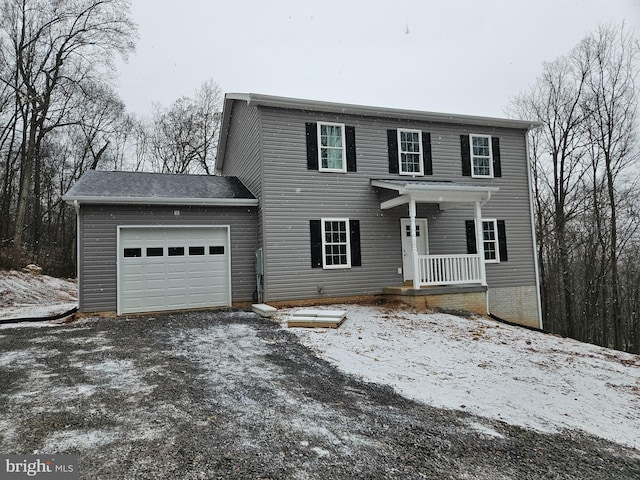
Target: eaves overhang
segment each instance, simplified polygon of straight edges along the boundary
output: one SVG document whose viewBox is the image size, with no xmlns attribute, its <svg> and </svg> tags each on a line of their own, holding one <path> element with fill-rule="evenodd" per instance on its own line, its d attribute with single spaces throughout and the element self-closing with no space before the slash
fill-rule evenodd
<svg viewBox="0 0 640 480">
<path fill-rule="evenodd" d="M 174 198 L 152 197 L 109 197 L 64 195 L 61 200 L 70 203 L 84 204 L 137 205 L 173 205 L 196 206 L 258 206 L 258 199 L 240 198 L 236 199 L 230 198 Z"/>
<path fill-rule="evenodd" d="M 527 120 L 445 113 L 371 106 L 284 97 L 251 93 L 227 93 L 225 97 L 225 103 L 237 100 L 250 104 L 268 107 L 353 115 L 372 117 L 411 120 L 464 125 L 472 125 L 490 127 L 500 127 L 524 130 L 530 130 L 541 126 L 540 122 Z"/>
<path fill-rule="evenodd" d="M 459 206 L 471 204 L 477 202 L 484 204 L 490 200 L 492 193 L 499 191 L 499 187 L 474 185 L 450 182 L 441 182 L 414 180 L 371 179 L 370 182 L 373 187 L 396 191 L 398 196 L 382 202 L 379 207 L 384 210 L 412 202 L 437 204 L 440 210 L 445 210 Z"/>
</svg>

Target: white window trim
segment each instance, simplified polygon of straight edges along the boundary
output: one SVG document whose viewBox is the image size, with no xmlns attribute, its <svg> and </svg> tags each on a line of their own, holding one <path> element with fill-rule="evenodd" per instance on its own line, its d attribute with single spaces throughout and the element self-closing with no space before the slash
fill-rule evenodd
<svg viewBox="0 0 640 480">
<path fill-rule="evenodd" d="M 492 138 L 490 135 L 478 134 L 469 134 L 470 161 L 471 165 L 471 174 L 472 178 L 494 178 L 493 164 Z M 489 154 L 489 167 L 490 171 L 489 175 L 479 175 L 475 173 L 474 157 L 481 158 L 485 158 L 487 157 L 474 156 L 473 151 L 473 137 L 480 138 L 488 138 Z"/>
<path fill-rule="evenodd" d="M 322 251 L 322 261 L 323 269 L 338 269 L 351 268 L 351 240 L 350 223 L 349 218 L 321 218 Z M 345 222 L 346 236 L 346 246 L 347 264 L 335 265 L 327 265 L 326 262 L 326 249 L 325 251 L 326 243 L 325 226 L 326 222 Z"/>
<path fill-rule="evenodd" d="M 347 169 L 346 160 L 346 143 L 345 124 L 328 122 L 318 122 L 317 127 L 318 160 L 318 171 L 325 172 L 331 172 L 346 173 Z M 341 128 L 342 142 L 342 169 L 326 168 L 322 166 L 322 155 L 321 153 L 323 148 L 328 148 L 322 146 L 321 133 L 322 127 L 323 125 L 328 126 L 337 126 Z"/>
<path fill-rule="evenodd" d="M 415 176 L 424 176 L 424 163 L 423 159 L 424 151 L 423 153 L 422 130 L 412 129 L 398 129 L 397 132 L 398 158 L 398 171 L 400 175 Z M 402 167 L 402 153 L 416 153 L 414 152 L 402 152 L 401 132 L 410 133 L 418 133 L 419 151 L 419 172 L 403 172 Z"/>
<path fill-rule="evenodd" d="M 485 251 L 484 246 L 485 239 L 484 238 L 484 223 L 492 223 L 493 225 L 495 236 L 495 240 L 491 241 L 495 243 L 495 247 L 496 259 L 484 259 L 485 263 L 500 263 L 500 255 L 499 236 L 498 232 L 497 219 L 482 219 L 482 225 L 483 239 L 482 237 L 483 245 L 483 251 Z M 486 242 L 490 242 L 487 239 Z"/>
</svg>

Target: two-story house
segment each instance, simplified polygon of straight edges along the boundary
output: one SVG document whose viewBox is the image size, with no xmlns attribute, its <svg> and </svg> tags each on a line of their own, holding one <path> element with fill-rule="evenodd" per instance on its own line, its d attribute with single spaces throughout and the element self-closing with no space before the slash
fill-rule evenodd
<svg viewBox="0 0 640 480">
<path fill-rule="evenodd" d="M 90 217 L 105 226 L 100 235 L 108 235 L 113 256 L 109 300 L 100 306 L 117 306 L 118 313 L 150 309 L 135 298 L 147 296 L 151 285 L 159 286 L 154 296 L 181 296 L 167 285 L 167 261 L 189 262 L 189 248 L 194 247 L 193 266 L 180 269 L 184 278 L 209 255 L 209 233 L 224 236 L 228 255 L 226 295 L 218 304 L 258 300 L 262 302 L 323 301 L 384 294 L 436 307 L 489 313 L 520 324 L 541 327 L 526 132 L 537 125 L 531 122 L 331 103 L 252 94 L 226 94 L 215 177 L 183 176 L 103 172 L 93 172 L 79 181 L 64 198 L 77 206 L 79 214 L 79 264 L 81 309 L 95 309 L 96 305 L 83 305 L 82 279 L 91 278 L 91 255 L 83 260 L 83 253 L 95 248 Z M 190 194 L 189 178 L 197 182 L 233 182 L 233 188 L 202 188 Z M 195 246 L 188 242 L 194 227 L 208 225 L 210 231 Z M 107 191 L 96 186 L 100 182 L 115 185 L 108 175 L 121 175 L 122 191 Z M 170 255 L 180 238 L 166 238 L 176 228 L 184 241 L 183 255 Z M 153 309 L 188 308 L 191 302 L 158 302 Z M 162 184 L 150 189 L 143 187 L 152 177 Z M 91 298 L 95 297 L 99 283 L 92 279 Z"/>
</svg>

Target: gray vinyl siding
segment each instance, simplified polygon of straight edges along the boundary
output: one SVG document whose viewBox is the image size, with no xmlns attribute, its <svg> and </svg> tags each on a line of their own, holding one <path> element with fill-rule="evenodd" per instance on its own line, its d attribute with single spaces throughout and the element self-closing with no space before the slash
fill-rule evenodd
<svg viewBox="0 0 640 480">
<path fill-rule="evenodd" d="M 381 293 L 384 287 L 403 283 L 397 269 L 402 266 L 400 227 L 399 219 L 408 217 L 407 205 L 381 211 L 379 205 L 385 194 L 376 192 L 370 185 L 371 178 L 404 178 L 388 172 L 387 128 L 415 128 L 431 133 L 434 175 L 423 177 L 428 180 L 443 180 L 480 185 L 496 185 L 501 189 L 483 209 L 483 218 L 505 219 L 506 224 L 509 262 L 487 265 L 488 286 L 535 285 L 534 263 L 525 152 L 525 132 L 521 130 L 482 128 L 437 123 L 425 123 L 265 108 L 261 108 L 261 123 L 263 170 L 263 188 L 260 204 L 264 218 L 265 258 L 265 300 L 277 300 Z M 348 269 L 325 270 L 311 267 L 309 220 L 328 217 L 358 219 L 360 223 L 362 266 Z M 330 121 L 355 126 L 356 134 L 357 172 L 329 173 L 307 170 L 305 131 L 305 122 Z M 428 218 L 430 253 L 466 254 L 465 220 L 473 218 L 473 208 L 467 207 L 438 212 L 434 206 L 420 205 L 418 215 Z M 460 145 L 460 134 L 471 133 L 499 136 L 502 162 L 502 178 L 480 180 L 462 176 Z"/>
<path fill-rule="evenodd" d="M 261 162 L 261 137 L 260 118 L 256 107 L 248 105 L 244 102 L 234 102 L 232 110 L 225 156 L 222 172 L 223 176 L 237 176 L 243 183 L 258 199 L 262 191 Z"/>
<path fill-rule="evenodd" d="M 232 302 L 251 301 L 255 290 L 255 266 L 254 253 L 256 246 L 256 207 L 199 207 L 82 205 L 80 211 L 80 259 L 79 272 L 82 280 L 79 298 L 79 307 L 82 312 L 103 311 L 115 311 L 117 307 L 117 273 L 116 269 L 117 253 L 117 225 L 230 225 L 232 285 Z M 179 216 L 174 215 L 175 210 L 181 211 Z"/>
<path fill-rule="evenodd" d="M 434 174 L 444 169 L 448 162 L 455 165 L 456 171 L 438 177 L 437 179 L 449 180 L 472 184 L 497 186 L 501 189 L 492 195 L 491 200 L 481 208 L 483 219 L 505 220 L 508 255 L 508 262 L 486 264 L 487 280 L 489 287 L 499 287 L 535 285 L 535 278 L 533 236 L 530 213 L 530 205 L 525 142 L 525 133 L 517 130 L 495 129 L 483 130 L 476 127 L 462 129 L 449 136 L 448 141 L 435 146 L 432 139 L 432 149 L 434 160 Z M 459 136 L 466 133 L 486 134 L 499 137 L 502 169 L 502 177 L 491 179 L 475 179 L 461 176 L 461 166 Z M 466 253 L 465 220 L 472 220 L 474 216 L 473 206 L 456 208 L 438 213 L 429 220 L 429 229 L 430 252 L 435 254 Z"/>
<path fill-rule="evenodd" d="M 261 121 L 258 109 L 254 106 L 250 106 L 243 102 L 233 102 L 233 109 L 231 113 L 231 117 L 225 155 L 225 159 L 221 175 L 238 177 L 260 202 L 257 218 L 257 246 L 262 246 L 262 232 L 263 216 L 261 209 L 263 185 L 262 166 L 262 146 Z"/>
</svg>

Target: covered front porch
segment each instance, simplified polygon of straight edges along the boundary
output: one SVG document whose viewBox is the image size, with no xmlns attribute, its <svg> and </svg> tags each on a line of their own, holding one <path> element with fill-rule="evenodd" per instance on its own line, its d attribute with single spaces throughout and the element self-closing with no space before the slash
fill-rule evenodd
<svg viewBox="0 0 640 480">
<path fill-rule="evenodd" d="M 410 284 L 404 286 L 404 290 L 398 290 L 398 294 L 410 290 L 416 293 L 425 287 L 480 286 L 485 291 L 487 286 L 485 265 L 484 244 L 482 225 L 482 208 L 490 199 L 492 193 L 498 191 L 498 187 L 470 185 L 450 182 L 439 182 L 411 179 L 371 179 L 371 186 L 397 193 L 397 195 L 380 203 L 381 211 L 407 205 L 408 211 L 407 240 L 410 240 L 404 265 L 405 279 Z M 474 228 L 476 253 L 424 254 L 419 251 L 418 238 L 420 234 L 419 222 L 427 220 L 417 219 L 417 206 L 420 203 L 437 205 L 438 211 L 444 211 L 465 205 L 472 205 L 474 212 Z"/>
</svg>

